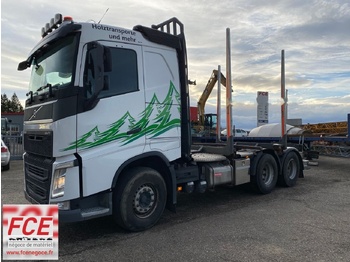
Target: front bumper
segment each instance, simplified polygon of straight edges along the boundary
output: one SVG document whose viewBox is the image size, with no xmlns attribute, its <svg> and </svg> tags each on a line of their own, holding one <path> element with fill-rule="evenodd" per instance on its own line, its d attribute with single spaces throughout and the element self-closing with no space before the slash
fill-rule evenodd
<svg viewBox="0 0 350 262">
<path fill-rule="evenodd" d="M 64 210 L 59 208 L 59 221 L 65 223 L 77 222 L 105 216 L 112 215 L 112 192 L 103 192 L 98 194 L 84 198 L 76 199 L 69 201 L 70 207 L 75 209 Z M 40 204 L 36 200 L 29 195 L 26 191 L 24 191 L 25 197 L 30 203 L 35 204 Z M 49 203 L 52 204 L 61 204 L 59 203 Z"/>
<path fill-rule="evenodd" d="M 9 154 L 5 155 L 2 154 L 1 159 L 1 166 L 6 166 L 10 161 L 10 155 Z"/>
</svg>

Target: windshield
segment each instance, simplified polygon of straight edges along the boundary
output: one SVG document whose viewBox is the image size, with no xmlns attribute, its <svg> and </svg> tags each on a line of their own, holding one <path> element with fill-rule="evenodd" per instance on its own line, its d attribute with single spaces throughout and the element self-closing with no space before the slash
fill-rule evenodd
<svg viewBox="0 0 350 262">
<path fill-rule="evenodd" d="M 70 36 L 60 40 L 53 44 L 45 46 L 35 54 L 32 60 L 32 71 L 29 86 L 29 90 L 35 95 L 48 91 L 47 87 L 51 86 L 56 89 L 67 86 L 68 84 L 72 83 L 74 70 L 76 49 L 77 45 L 77 36 Z"/>
</svg>

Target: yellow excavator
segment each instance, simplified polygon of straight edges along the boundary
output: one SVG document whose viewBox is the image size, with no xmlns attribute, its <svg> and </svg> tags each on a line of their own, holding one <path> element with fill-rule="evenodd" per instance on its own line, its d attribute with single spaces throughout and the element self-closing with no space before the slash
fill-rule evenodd
<svg viewBox="0 0 350 262">
<path fill-rule="evenodd" d="M 203 136 L 204 135 L 216 135 L 217 114 L 205 114 L 205 105 L 215 85 L 218 80 L 218 70 L 214 69 L 202 94 L 197 104 L 198 114 L 198 120 L 192 122 L 192 127 L 194 130 L 195 134 L 202 133 L 204 132 Z M 221 73 L 220 81 L 222 85 L 226 87 L 226 80 L 225 76 Z"/>
</svg>

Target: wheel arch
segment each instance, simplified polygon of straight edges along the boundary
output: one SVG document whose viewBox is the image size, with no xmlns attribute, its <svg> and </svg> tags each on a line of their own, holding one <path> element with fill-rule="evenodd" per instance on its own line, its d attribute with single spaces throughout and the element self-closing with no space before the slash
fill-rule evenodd
<svg viewBox="0 0 350 262">
<path fill-rule="evenodd" d="M 148 167 L 153 169 L 160 173 L 164 180 L 166 184 L 167 190 L 167 208 L 175 212 L 176 196 L 176 175 L 173 167 L 165 156 L 159 152 L 148 152 L 143 154 L 139 155 L 127 160 L 120 166 L 116 172 L 112 182 L 111 188 L 114 189 L 122 178 L 127 172 L 124 172 L 134 167 Z"/>
</svg>

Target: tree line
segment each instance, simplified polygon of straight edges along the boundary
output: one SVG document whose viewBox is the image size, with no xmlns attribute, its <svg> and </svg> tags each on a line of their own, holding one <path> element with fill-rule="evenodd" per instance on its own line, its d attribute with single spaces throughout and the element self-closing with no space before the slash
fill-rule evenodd
<svg viewBox="0 0 350 262">
<path fill-rule="evenodd" d="M 20 102 L 15 92 L 14 94 L 13 94 L 10 100 L 5 93 L 3 94 L 1 94 L 1 112 L 4 113 L 9 113 L 22 112 L 24 111 L 23 107 Z"/>
</svg>

